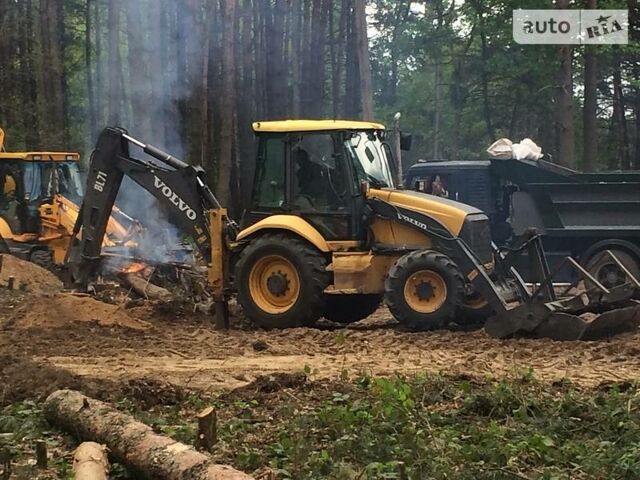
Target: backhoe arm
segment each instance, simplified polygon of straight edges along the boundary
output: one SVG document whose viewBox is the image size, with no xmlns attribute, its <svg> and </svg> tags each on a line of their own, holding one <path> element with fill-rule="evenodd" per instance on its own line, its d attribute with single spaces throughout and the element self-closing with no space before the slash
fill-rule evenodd
<svg viewBox="0 0 640 480">
<path fill-rule="evenodd" d="M 83 290 L 98 272 L 103 238 L 119 190 L 125 175 L 156 197 L 169 213 L 170 221 L 191 235 L 206 262 L 211 262 L 211 235 L 209 225 L 209 211 L 222 208 L 205 182 L 205 174 L 202 168 L 189 165 L 154 147 L 143 143 L 129 136 L 125 130 L 117 128 L 105 128 L 101 134 L 91 158 L 86 191 L 74 229 L 71 244 L 67 254 L 67 261 L 73 285 Z M 130 157 L 129 148 L 131 143 L 141 147 L 145 153 L 157 159 L 160 163 L 140 160 Z"/>
</svg>

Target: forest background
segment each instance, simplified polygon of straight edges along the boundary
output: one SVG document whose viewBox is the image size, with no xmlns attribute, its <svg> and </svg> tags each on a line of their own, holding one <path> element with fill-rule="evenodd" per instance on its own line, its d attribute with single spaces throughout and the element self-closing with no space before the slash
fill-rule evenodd
<svg viewBox="0 0 640 480">
<path fill-rule="evenodd" d="M 255 155 L 251 121 L 292 118 L 332 118 L 377 119 L 391 126 L 394 112 L 402 112 L 402 129 L 414 135 L 414 147 L 404 163 L 425 159 L 472 160 L 486 158 L 486 147 L 497 138 L 533 138 L 556 163 L 587 171 L 603 169 L 640 169 L 640 4 L 635 0 L 247 0 L 0 0 L 0 125 L 7 132 L 6 147 L 10 150 L 64 149 L 81 151 L 86 159 L 100 130 L 107 125 L 124 126 L 135 136 L 206 168 L 213 188 L 225 204 L 240 205 L 249 197 Z M 513 41 L 511 17 L 513 8 L 629 8 L 630 40 L 628 45 L 585 46 L 519 45 Z"/>
</svg>

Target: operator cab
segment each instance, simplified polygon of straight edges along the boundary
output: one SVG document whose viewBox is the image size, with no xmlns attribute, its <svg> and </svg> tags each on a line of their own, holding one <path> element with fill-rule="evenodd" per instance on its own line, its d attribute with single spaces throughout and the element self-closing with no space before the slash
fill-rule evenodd
<svg viewBox="0 0 640 480">
<path fill-rule="evenodd" d="M 253 128 L 259 140 L 252 201 L 242 220 L 243 228 L 276 213 L 299 215 L 308 221 L 328 240 L 361 240 L 364 235 L 361 219 L 365 200 L 361 194 L 363 182 L 374 188 L 394 188 L 393 177 L 390 165 L 392 160 L 390 147 L 385 142 L 385 130 L 383 125 L 375 123 L 350 121 L 291 121 L 255 122 Z"/>
<path fill-rule="evenodd" d="M 83 196 L 83 186 L 78 166 L 79 158 L 78 153 L 54 152 L 0 152 L 0 217 L 6 221 L 13 234 L 41 234 L 41 224 L 41 207 L 54 204 L 55 195 L 60 195 L 75 203 L 80 203 Z"/>
</svg>

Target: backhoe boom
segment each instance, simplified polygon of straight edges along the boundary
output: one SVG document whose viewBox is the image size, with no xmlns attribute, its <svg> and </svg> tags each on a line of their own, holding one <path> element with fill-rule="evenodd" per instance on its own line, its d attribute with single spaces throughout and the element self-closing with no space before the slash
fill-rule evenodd
<svg viewBox="0 0 640 480">
<path fill-rule="evenodd" d="M 170 220 L 185 232 L 191 235 L 200 253 L 206 262 L 211 262 L 212 243 L 208 210 L 221 210 L 220 204 L 206 184 L 204 169 L 189 165 L 153 146 L 145 144 L 128 135 L 125 130 L 117 128 L 105 128 L 101 134 L 91 158 L 87 181 L 87 189 L 74 230 L 72 244 L 68 251 L 67 260 L 73 285 L 84 290 L 98 271 L 103 237 L 119 190 L 125 175 L 156 197 L 169 214 Z M 131 143 L 141 147 L 145 153 L 157 159 L 160 163 L 137 159 L 130 156 L 129 147 Z"/>
</svg>

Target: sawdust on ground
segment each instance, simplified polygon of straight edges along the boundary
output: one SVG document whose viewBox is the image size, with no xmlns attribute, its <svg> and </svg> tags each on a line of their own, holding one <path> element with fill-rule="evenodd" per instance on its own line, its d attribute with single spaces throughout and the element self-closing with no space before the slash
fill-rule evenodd
<svg viewBox="0 0 640 480">
<path fill-rule="evenodd" d="M 32 263 L 7 254 L 1 254 L 2 260 L 2 268 L 0 271 L 0 286 L 7 286 L 10 277 L 14 277 L 15 281 L 15 288 L 20 289 L 25 289 L 31 292 L 40 293 L 49 293 L 59 291 L 62 287 L 62 282 L 52 273 Z"/>
<path fill-rule="evenodd" d="M 15 327 L 24 329 L 35 328 L 51 329 L 56 328 L 79 328 L 77 323 L 91 323 L 101 326 L 114 326 L 138 330 L 148 329 L 148 322 L 131 317 L 123 307 L 102 302 L 91 297 L 79 296 L 69 293 L 57 293 L 52 295 L 34 297 L 29 303 L 19 308 L 14 315 L 14 323 Z"/>
<path fill-rule="evenodd" d="M 208 318 L 200 314 L 147 305 L 129 309 L 63 293 L 40 293 L 15 293 L 9 296 L 14 308 L 4 309 L 0 322 L 0 352 L 70 373 L 69 382 L 79 379 L 96 380 L 122 385 L 144 378 L 146 382 L 161 381 L 184 388 L 216 393 L 245 385 L 262 375 L 308 370 L 315 379 L 336 378 L 345 372 L 350 375 L 364 373 L 380 375 L 437 372 L 495 378 L 519 375 L 531 368 L 537 377 L 545 381 L 570 380 L 587 388 L 606 383 L 637 380 L 640 355 L 640 334 L 627 334 L 606 340 L 590 342 L 562 342 L 528 339 L 499 340 L 488 337 L 483 331 L 443 331 L 412 333 L 398 330 L 387 309 L 383 308 L 366 320 L 346 328 L 302 328 L 268 331 L 248 329 L 236 318 L 229 332 L 215 331 Z M 8 301 L 6 293 L 0 292 L 0 308 Z M 48 272 L 39 272 L 31 278 L 46 277 Z"/>
<path fill-rule="evenodd" d="M 185 387 L 214 393 L 240 387 L 262 375 L 278 372 L 310 371 L 313 379 L 338 378 L 345 372 L 352 376 L 364 373 L 380 375 L 437 372 L 495 378 L 521 375 L 532 368 L 538 378 L 550 382 L 568 379 L 580 385 L 591 387 L 604 383 L 632 381 L 638 377 L 637 365 L 640 358 L 640 335 L 630 334 L 599 342 L 561 342 L 527 339 L 499 340 L 488 337 L 483 331 L 442 331 L 415 333 L 396 330 L 387 309 L 382 309 L 366 321 L 347 329 L 321 329 L 301 328 L 271 332 L 234 329 L 226 333 L 215 331 L 211 327 L 184 319 L 153 321 L 148 329 L 125 337 L 112 330 L 102 332 L 100 345 L 90 348 L 63 351 L 60 347 L 43 349 L 33 353 L 37 358 L 82 376 L 107 378 L 119 381 L 137 377 L 161 378 Z M 78 336 L 72 343 L 84 343 L 86 339 Z"/>
</svg>

